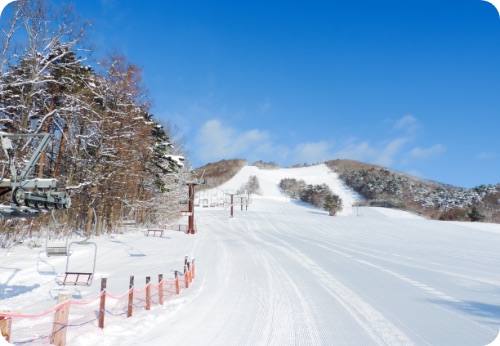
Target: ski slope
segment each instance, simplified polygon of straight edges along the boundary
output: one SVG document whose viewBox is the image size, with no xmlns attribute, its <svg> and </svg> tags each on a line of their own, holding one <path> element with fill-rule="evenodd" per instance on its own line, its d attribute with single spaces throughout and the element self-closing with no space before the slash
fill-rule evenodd
<svg viewBox="0 0 500 346">
<path fill-rule="evenodd" d="M 162 238 L 149 238 L 139 232 L 95 239 L 98 246 L 97 276 L 108 275 L 108 289 L 119 294 L 127 289 L 129 275 L 135 274 L 137 282 L 143 282 L 142 276 L 164 272 L 166 276 L 173 277 L 172 270 L 181 270 L 184 255 L 196 257 L 197 274 L 192 286 L 167 304 L 105 328 L 103 332 L 96 329 L 69 341 L 72 345 L 252 345 L 486 345 L 494 340 L 500 327 L 500 280 L 499 225 L 430 221 L 402 211 L 379 208 L 350 208 L 357 196 L 340 183 L 335 175 L 320 165 L 311 167 L 263 172 L 255 167 L 248 167 L 219 189 L 236 189 L 252 175 L 258 175 L 263 194 L 254 197 L 247 211 L 234 207 L 234 218 L 229 218 L 229 211 L 222 208 L 197 208 L 195 212 L 198 234 L 189 236 L 178 232 L 169 232 Z M 65 268 L 61 258 L 47 258 L 37 250 L 20 247 L 0 258 L 0 307 L 25 312 L 35 312 L 54 305 L 55 293 L 61 289 L 53 280 Z M 343 214 L 332 218 L 325 212 L 285 198 L 275 185 L 284 177 L 303 179 L 308 183 L 327 183 L 345 202 Z M 92 286 L 72 290 L 73 295 L 84 299 L 99 293 L 97 277 Z M 89 261 L 82 258 L 73 262 L 84 267 Z"/>
</svg>

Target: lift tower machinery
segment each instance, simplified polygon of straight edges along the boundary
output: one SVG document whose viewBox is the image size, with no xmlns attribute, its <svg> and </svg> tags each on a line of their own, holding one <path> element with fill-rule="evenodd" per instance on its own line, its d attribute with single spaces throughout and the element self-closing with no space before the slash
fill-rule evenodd
<svg viewBox="0 0 500 346">
<path fill-rule="evenodd" d="M 0 132 L 0 138 L 2 147 L 7 159 L 7 170 L 4 164 L 2 175 L 0 179 L 0 196 L 11 193 L 10 205 L 0 205 L 0 217 L 12 218 L 19 217 L 35 217 L 44 211 L 56 209 L 65 209 L 69 208 L 71 203 L 70 198 L 65 191 L 61 191 L 60 185 L 58 180 L 54 178 L 30 178 L 30 174 L 40 159 L 42 154 L 52 139 L 51 135 L 47 133 L 35 134 L 12 134 L 4 132 Z M 17 149 L 11 141 L 20 140 L 24 138 L 30 139 L 35 137 L 40 138 L 37 146 L 30 159 L 20 169 L 16 167 L 15 153 Z M 10 177 L 6 178 L 8 169 L 10 172 Z"/>
</svg>

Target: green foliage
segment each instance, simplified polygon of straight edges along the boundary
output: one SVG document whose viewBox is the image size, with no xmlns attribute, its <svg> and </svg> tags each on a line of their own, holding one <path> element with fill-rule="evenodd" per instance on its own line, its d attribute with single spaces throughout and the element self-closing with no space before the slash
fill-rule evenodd
<svg viewBox="0 0 500 346">
<path fill-rule="evenodd" d="M 297 198 L 305 187 L 306 185 L 305 181 L 292 178 L 285 178 L 280 181 L 279 186 L 286 194 L 293 198 Z"/>
<path fill-rule="evenodd" d="M 475 222 L 480 221 L 484 219 L 484 215 L 478 211 L 478 210 L 475 206 L 469 211 L 468 216 L 470 220 Z"/>
<path fill-rule="evenodd" d="M 462 208 L 454 208 L 449 210 L 443 211 L 439 217 L 439 220 L 444 221 L 467 221 L 469 220 L 468 211 Z"/>
<path fill-rule="evenodd" d="M 322 208 L 330 213 L 330 215 L 334 215 L 342 209 L 342 201 L 340 197 L 332 192 L 326 184 L 316 185 L 307 184 L 302 180 L 298 180 L 294 178 L 285 178 L 280 181 L 279 186 L 286 194 L 293 198 L 298 198 L 302 201 L 313 205 L 318 208 Z"/>
<path fill-rule="evenodd" d="M 500 218 L 500 184 L 492 185 L 482 185 L 472 188 L 461 188 L 422 179 L 374 165 L 351 160 L 335 160 L 326 162 L 329 168 L 335 171 L 346 184 L 365 198 L 368 205 L 403 209 L 435 219 L 450 220 L 462 220 L 467 221 L 471 220 L 497 222 Z"/>
<path fill-rule="evenodd" d="M 75 20 L 71 8 L 61 12 L 61 17 L 49 9 L 47 1 L 18 1 L 15 5 L 20 7 L 20 11 L 13 11 L 12 24 L 16 21 L 24 25 L 13 25 L 10 38 L 0 42 L 3 54 L 0 64 L 0 124 L 12 133 L 30 133 L 49 132 L 55 140 L 48 146 L 38 165 L 38 175 L 42 177 L 57 176 L 58 180 L 68 187 L 73 201 L 73 207 L 65 213 L 68 228 L 83 229 L 87 227 L 85 218 L 91 208 L 95 209 L 101 228 L 110 230 L 125 208 L 147 211 L 137 213 L 139 223 L 156 221 L 154 213 L 165 220 L 169 211 L 165 206 L 178 198 L 167 198 L 161 192 L 173 191 L 176 186 L 172 177 L 167 177 L 183 166 L 181 153 L 178 149 L 175 156 L 169 143 L 169 132 L 164 130 L 149 112 L 150 101 L 142 81 L 141 68 L 127 62 L 126 57 L 113 53 L 94 66 L 96 70 L 86 65 L 92 50 L 84 36 L 87 26 Z M 31 154 L 33 143 L 24 143 L 23 148 L 16 153 L 17 162 L 21 162 Z M 177 202 L 171 214 L 178 218 Z"/>
<path fill-rule="evenodd" d="M 324 201 L 323 208 L 324 209 L 329 212 L 331 216 L 337 215 L 335 214 L 342 209 L 342 201 L 341 199 L 338 195 L 332 194 L 326 196 Z"/>
</svg>

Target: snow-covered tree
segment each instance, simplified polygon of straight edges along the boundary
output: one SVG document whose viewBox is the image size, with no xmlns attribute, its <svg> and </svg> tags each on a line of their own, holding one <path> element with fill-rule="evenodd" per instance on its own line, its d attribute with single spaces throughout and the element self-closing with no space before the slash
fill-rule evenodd
<svg viewBox="0 0 500 346">
<path fill-rule="evenodd" d="M 142 72 L 137 66 L 128 62 L 124 55 L 112 54 L 98 64 L 88 60 L 91 50 L 85 44 L 84 36 L 88 26 L 74 19 L 74 13 L 70 7 L 58 12 L 48 8 L 48 3 L 42 0 L 19 0 L 14 3 L 14 15 L 2 31 L 0 93 L 0 124 L 11 133 L 29 133 L 50 132 L 55 139 L 40 160 L 38 167 L 39 176 L 57 176 L 66 186 L 73 198 L 73 208 L 66 212 L 67 222 L 73 222 L 75 227 L 90 229 L 92 209 L 96 210 L 99 231 L 112 228 L 126 206 L 138 210 L 138 217 L 144 221 L 148 218 L 148 210 L 157 205 L 163 194 L 176 189 L 176 183 L 171 175 L 184 166 L 182 151 L 170 147 L 170 135 L 150 113 L 150 104 L 147 91 L 142 82 Z M 33 145 L 24 145 L 24 152 L 17 153 L 21 160 L 30 153 Z"/>
</svg>

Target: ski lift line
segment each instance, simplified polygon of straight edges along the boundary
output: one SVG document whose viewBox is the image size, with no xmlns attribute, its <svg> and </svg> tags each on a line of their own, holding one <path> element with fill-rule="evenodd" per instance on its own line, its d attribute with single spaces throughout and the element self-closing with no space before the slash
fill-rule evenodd
<svg viewBox="0 0 500 346">
<path fill-rule="evenodd" d="M 70 271 L 70 260 L 71 256 L 67 256 L 65 275 L 62 282 L 56 281 L 58 284 L 66 286 L 67 285 L 77 285 L 90 286 L 94 278 L 97 258 L 97 247 L 96 243 L 89 241 L 91 235 L 95 235 L 95 231 L 97 226 L 97 215 L 94 208 L 92 209 L 94 216 L 94 222 L 92 230 L 87 236 L 84 240 L 78 241 L 74 241 L 69 244 L 67 248 L 67 253 L 72 253 L 71 250 L 73 246 L 78 245 L 86 246 L 91 244 L 94 248 L 92 271 L 85 271 L 87 272 L 79 271 Z"/>
<path fill-rule="evenodd" d="M 65 246 L 54 246 L 56 245 L 49 246 L 49 241 L 50 233 L 51 232 L 47 231 L 46 244 L 46 255 L 47 257 L 54 256 L 68 256 L 68 246 L 69 240 L 71 233 L 68 233 L 66 237 L 66 241 Z M 64 227 L 64 225 L 57 222 L 56 217 L 55 219 L 54 211 L 51 212 L 52 225 L 48 226 L 53 228 L 60 227 Z"/>
</svg>

